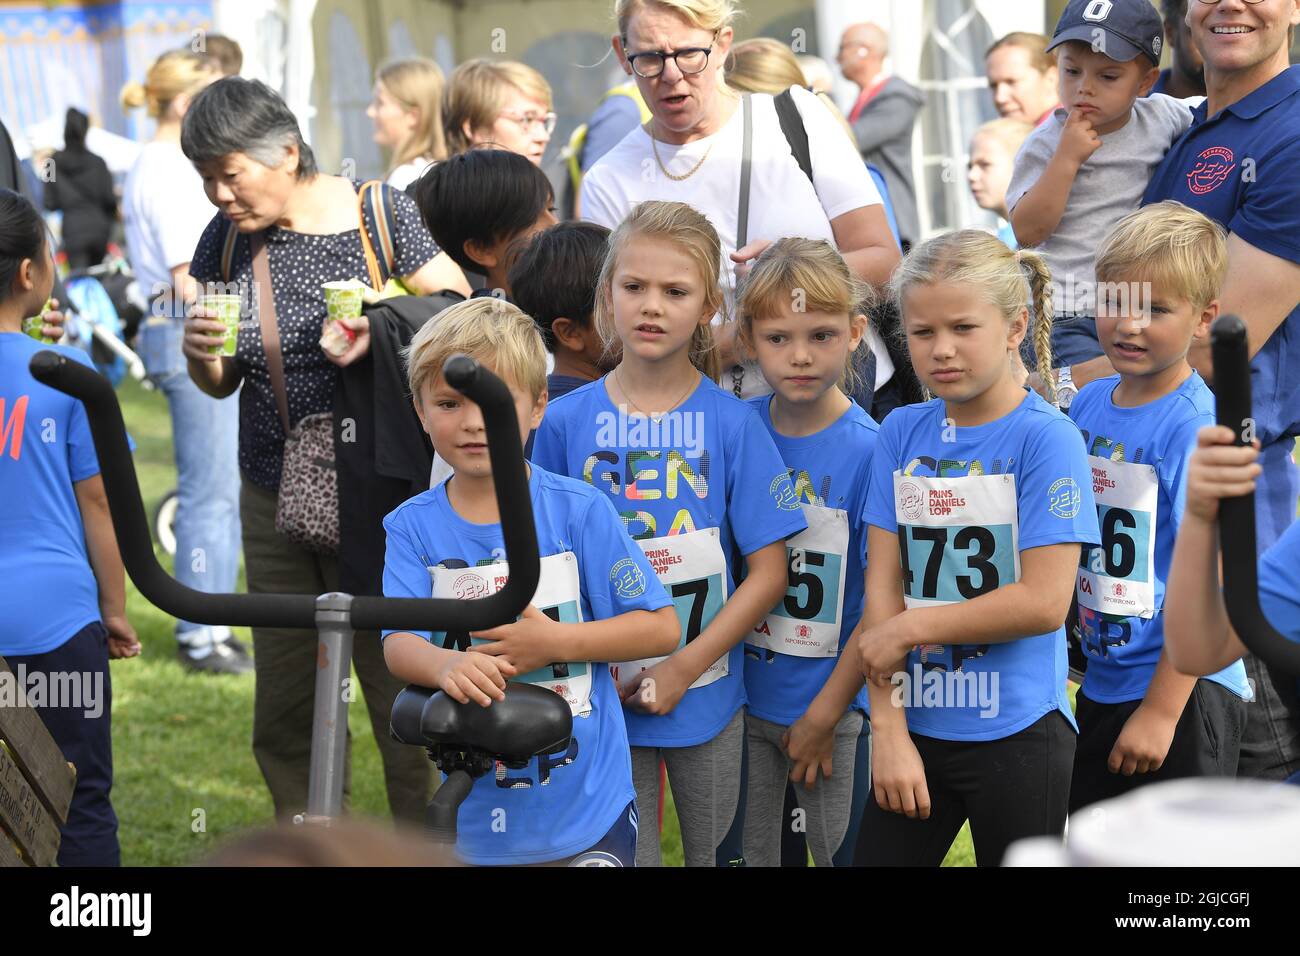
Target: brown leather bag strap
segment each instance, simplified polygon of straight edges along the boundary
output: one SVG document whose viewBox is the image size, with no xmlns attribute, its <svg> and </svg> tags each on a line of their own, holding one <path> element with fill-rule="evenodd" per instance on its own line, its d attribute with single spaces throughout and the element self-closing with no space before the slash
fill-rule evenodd
<svg viewBox="0 0 1300 956">
<path fill-rule="evenodd" d="M 253 255 L 254 297 L 257 304 L 263 346 L 267 361 L 268 372 L 285 435 L 288 436 L 291 430 L 280 340 L 274 304 L 268 253 L 262 237 L 259 233 L 253 233 L 250 238 Z"/>
</svg>

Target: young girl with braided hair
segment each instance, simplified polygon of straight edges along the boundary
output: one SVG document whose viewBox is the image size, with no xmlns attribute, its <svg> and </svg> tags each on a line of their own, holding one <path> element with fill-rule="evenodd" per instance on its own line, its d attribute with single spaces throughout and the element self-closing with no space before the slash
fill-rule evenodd
<svg viewBox="0 0 1300 956">
<path fill-rule="evenodd" d="M 979 864 L 997 865 L 1009 844 L 1023 837 L 1063 833 L 1077 730 L 1066 693 L 1065 619 L 1070 608 L 1081 545 L 1100 541 L 1087 458 L 1080 434 L 1066 416 L 1026 386 L 1017 352 L 1034 312 L 1036 335 L 1050 336 L 1050 272 L 1036 252 L 1014 253 L 989 234 L 968 229 L 939 237 L 912 249 L 891 279 L 912 361 L 933 400 L 895 410 L 881 426 L 872 460 L 865 516 L 869 528 L 865 610 L 853 640 L 870 693 L 874 801 L 869 801 L 858 834 L 856 865 L 938 865 L 968 818 Z"/>
</svg>

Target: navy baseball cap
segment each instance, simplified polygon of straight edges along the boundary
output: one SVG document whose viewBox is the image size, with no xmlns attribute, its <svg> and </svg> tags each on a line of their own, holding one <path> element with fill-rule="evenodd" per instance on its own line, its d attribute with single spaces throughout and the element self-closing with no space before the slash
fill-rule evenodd
<svg viewBox="0 0 1300 956">
<path fill-rule="evenodd" d="M 1053 38 L 1046 50 L 1050 51 L 1068 41 L 1077 41 L 1089 44 L 1095 50 L 1116 61 L 1130 61 L 1144 54 L 1158 67 L 1163 45 L 1163 24 L 1160 16 L 1149 0 L 1071 0 L 1059 20 Z"/>
</svg>

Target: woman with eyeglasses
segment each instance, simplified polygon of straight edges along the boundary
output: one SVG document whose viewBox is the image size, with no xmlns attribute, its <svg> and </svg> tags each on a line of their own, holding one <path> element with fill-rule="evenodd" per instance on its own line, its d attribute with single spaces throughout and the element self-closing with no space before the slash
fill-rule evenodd
<svg viewBox="0 0 1300 956">
<path fill-rule="evenodd" d="M 443 119 L 449 153 L 459 153 L 478 145 L 491 143 L 525 156 L 539 167 L 557 121 L 553 108 L 551 87 L 539 72 L 522 63 L 478 58 L 464 62 L 451 74 L 445 96 Z"/>
<path fill-rule="evenodd" d="M 580 207 L 583 217 L 614 228 L 638 202 L 654 199 L 685 202 L 705 214 L 720 235 L 725 252 L 723 281 L 731 303 L 735 283 L 743 279 L 752 261 L 771 243 L 788 235 L 831 241 L 858 277 L 881 288 L 901 256 L 891 235 L 879 194 L 855 148 L 829 110 L 801 85 L 790 94 L 808 141 L 812 175 L 805 175 L 779 122 L 775 96 L 761 93 L 748 94 L 751 126 L 748 190 L 742 197 L 745 113 L 742 94 L 723 82 L 723 69 L 733 41 L 734 0 L 618 0 L 613 48 L 626 72 L 633 77 L 652 116 L 602 157 L 583 179 Z M 723 368 L 723 386 L 746 398 L 771 391 L 756 364 L 736 352 L 734 330 L 725 324 L 717 333 Z M 883 342 L 875 334 L 871 351 L 886 356 Z M 879 364 L 888 379 L 888 358 Z"/>
</svg>

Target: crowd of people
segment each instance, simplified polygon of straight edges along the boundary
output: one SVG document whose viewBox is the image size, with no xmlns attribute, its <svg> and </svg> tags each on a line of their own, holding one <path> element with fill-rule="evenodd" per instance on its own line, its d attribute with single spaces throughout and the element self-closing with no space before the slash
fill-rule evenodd
<svg viewBox="0 0 1300 956">
<path fill-rule="evenodd" d="M 734 43 L 732 0 L 617 0 L 612 49 L 627 74 L 570 142 L 571 212 L 539 167 L 557 122 L 547 80 L 525 64 L 476 58 L 445 75 L 431 60 L 399 60 L 378 70 L 369 116 L 392 161 L 382 183 L 322 171 L 286 103 L 265 84 L 222 73 L 207 53 L 168 52 L 122 98 L 158 121 L 121 198 L 132 262 L 157 299 L 138 344 L 171 412 L 179 489 L 176 577 L 201 591 L 232 592 L 242 554 L 249 592 L 478 598 L 501 587 L 502 540 L 482 413 L 441 375 L 449 355 L 471 354 L 506 382 L 516 407 L 541 557 L 539 590 L 520 620 L 480 633 L 358 632 L 353 655 L 397 820 L 418 823 L 434 783 L 426 754 L 389 738 L 390 705 L 406 682 L 437 688 L 464 704 L 489 706 L 519 680 L 561 693 L 575 715 L 569 750 L 478 779 L 460 811 L 457 857 L 470 864 L 658 865 L 663 786 L 670 785 L 687 866 L 770 865 L 809 852 L 817 865 L 938 865 L 968 819 L 979 863 L 995 866 L 1018 838 L 1062 835 L 1069 812 L 1153 781 L 1202 776 L 1288 777 L 1300 770 L 1300 687 L 1251 658 L 1229 625 L 1218 586 L 1217 501 L 1255 492 L 1261 604 L 1276 628 L 1300 641 L 1295 392 L 1300 382 L 1300 189 L 1289 172 L 1300 155 L 1300 72 L 1287 58 L 1300 0 L 1071 1 L 1050 38 L 1017 32 L 995 42 L 984 61 L 998 119 L 979 127 L 969 147 L 969 188 L 999 228 L 922 235 L 910 164 L 922 93 L 887 69 L 890 36 L 871 22 L 844 31 L 836 60 L 860 94 L 843 116 L 786 45 L 764 37 Z M 27 362 L 62 327 L 50 241 L 30 202 L 0 191 L 0 332 L 0 395 L 0 494 L 10 503 L 0 538 L 0 656 L 31 671 L 95 671 L 140 652 L 83 409 L 32 378 Z M 310 632 L 254 627 L 251 652 L 225 627 L 176 622 L 179 660 L 193 671 L 256 674 L 252 748 L 281 820 L 306 803 L 317 647 Z M 41 712 L 79 774 L 59 861 L 90 866 L 118 863 L 108 713 Z M 1240 447 L 1215 421 L 1209 326 L 1229 312 L 1246 320 L 1254 366 L 1254 446 Z M 1085 671 L 1073 706 L 1066 687 L 1071 645 Z M 343 288 L 361 289 L 365 310 L 335 313 Z M 59 581 L 59 607 L 32 600 Z"/>
</svg>

